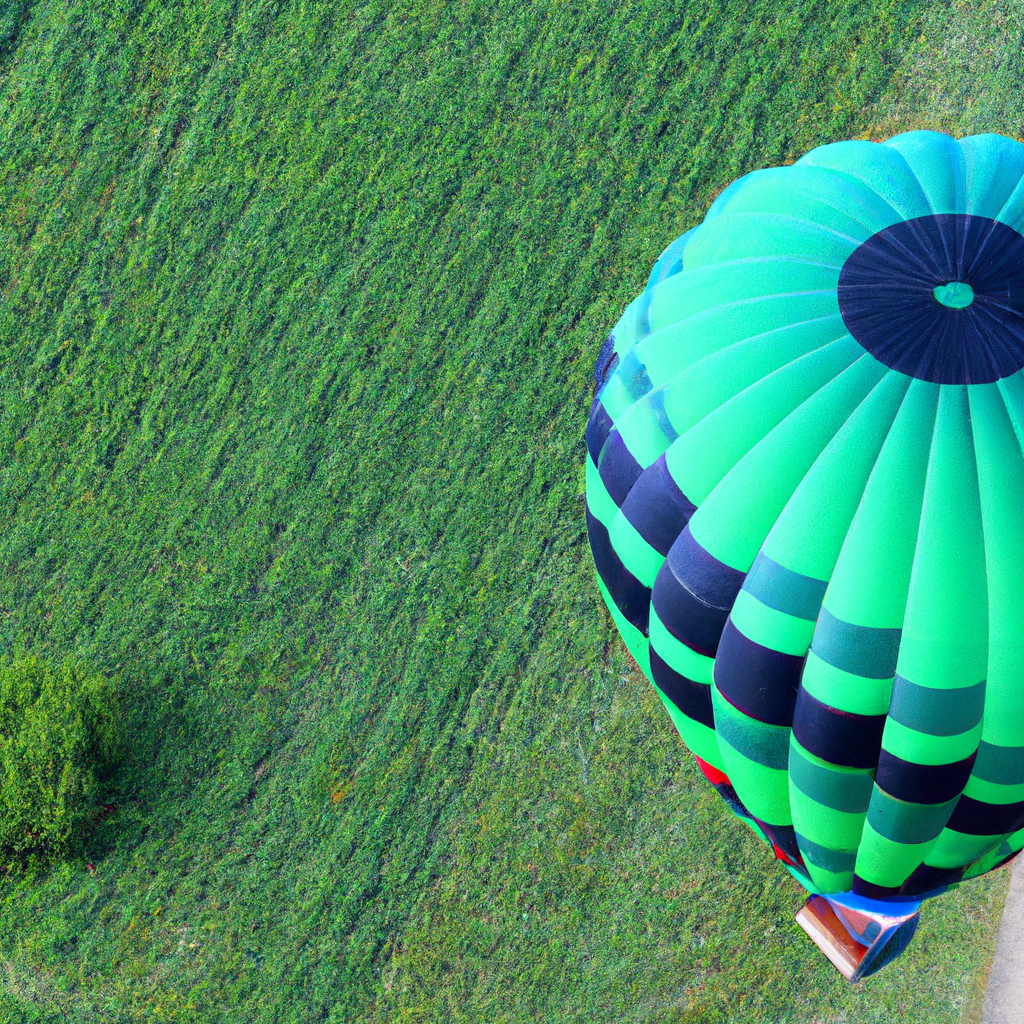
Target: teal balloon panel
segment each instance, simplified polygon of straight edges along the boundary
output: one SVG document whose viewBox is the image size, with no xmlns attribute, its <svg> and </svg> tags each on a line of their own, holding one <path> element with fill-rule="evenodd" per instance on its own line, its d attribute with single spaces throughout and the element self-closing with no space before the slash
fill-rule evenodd
<svg viewBox="0 0 1024 1024">
<path fill-rule="evenodd" d="M 911 132 L 879 144 L 858 140 L 819 147 L 791 166 L 754 171 L 733 183 L 714 202 L 702 224 L 674 241 L 655 264 L 644 292 L 622 313 L 597 360 L 595 398 L 587 428 L 587 523 L 601 591 L 623 639 L 711 782 L 809 891 L 881 899 L 927 896 L 1004 863 L 1024 844 L 1024 144 L 993 134 L 955 140 L 941 133 Z"/>
</svg>

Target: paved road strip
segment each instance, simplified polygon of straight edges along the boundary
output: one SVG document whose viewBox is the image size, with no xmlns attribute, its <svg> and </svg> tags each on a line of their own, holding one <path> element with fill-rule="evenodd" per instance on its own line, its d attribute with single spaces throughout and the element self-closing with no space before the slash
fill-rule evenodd
<svg viewBox="0 0 1024 1024">
<path fill-rule="evenodd" d="M 982 1016 L 982 1024 L 1024 1024 L 1024 868 L 1021 861 L 1017 861 L 996 940 L 996 950 Z"/>
</svg>

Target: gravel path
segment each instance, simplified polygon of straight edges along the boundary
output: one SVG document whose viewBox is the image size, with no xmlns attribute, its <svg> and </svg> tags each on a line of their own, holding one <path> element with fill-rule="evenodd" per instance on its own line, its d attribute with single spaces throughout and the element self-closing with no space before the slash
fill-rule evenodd
<svg viewBox="0 0 1024 1024">
<path fill-rule="evenodd" d="M 997 933 L 996 950 L 982 1016 L 982 1024 L 1024 1024 L 1024 868 L 1019 860 L 1015 869 L 1001 922 Z"/>
</svg>

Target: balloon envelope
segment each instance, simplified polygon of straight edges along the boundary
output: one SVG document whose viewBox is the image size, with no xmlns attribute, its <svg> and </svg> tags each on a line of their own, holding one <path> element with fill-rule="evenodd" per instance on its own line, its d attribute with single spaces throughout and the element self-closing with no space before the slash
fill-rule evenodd
<svg viewBox="0 0 1024 1024">
<path fill-rule="evenodd" d="M 598 358 L 596 396 L 587 428 L 587 523 L 602 594 L 630 652 L 660 693 L 674 724 L 713 784 L 809 891 L 879 900 L 927 896 L 1001 864 L 1024 846 L 1024 169 L 1024 145 L 993 134 L 955 140 L 941 133 L 912 132 L 882 143 L 844 142 L 815 149 L 791 166 L 752 172 L 725 189 L 700 225 L 673 242 L 655 264 L 644 292 L 625 310 Z"/>
</svg>

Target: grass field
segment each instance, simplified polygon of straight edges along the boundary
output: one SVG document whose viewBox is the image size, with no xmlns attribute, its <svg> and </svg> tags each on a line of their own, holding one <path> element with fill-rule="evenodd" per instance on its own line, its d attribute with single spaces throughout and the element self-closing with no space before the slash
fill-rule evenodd
<svg viewBox="0 0 1024 1024">
<path fill-rule="evenodd" d="M 128 2 L 43 1 L 0 4 L 0 650 L 80 657 L 121 681 L 131 750 L 108 798 L 116 807 L 74 857 L 49 873 L 0 881 L 0 1020 L 16 1022 L 737 1022 L 953 1024 L 973 1014 L 1007 876 L 980 879 L 927 907 L 918 940 L 898 965 L 852 989 L 816 954 L 793 923 L 799 890 L 704 783 L 615 636 L 594 585 L 580 504 L 590 369 L 597 347 L 657 255 L 737 173 L 792 159 L 815 144 L 922 126 L 1022 134 L 1021 17 L 1010 4 L 873 0 L 540 2 Z"/>
</svg>

